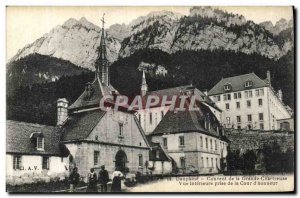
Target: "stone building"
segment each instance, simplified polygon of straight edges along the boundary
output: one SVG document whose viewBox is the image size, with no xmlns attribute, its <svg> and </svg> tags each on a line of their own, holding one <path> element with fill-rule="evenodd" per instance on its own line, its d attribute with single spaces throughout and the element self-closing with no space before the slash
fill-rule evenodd
<svg viewBox="0 0 300 198">
<path fill-rule="evenodd" d="M 275 92 L 271 85 L 271 80 L 270 73 L 268 70 L 267 75 L 267 79 L 263 80 L 253 73 L 246 74 L 222 79 L 208 92 L 209 97 L 213 100 L 222 111 L 222 123 L 225 128 L 246 129 L 276 130 L 280 128 L 277 120 L 287 119 L 291 118 L 291 115 L 282 101 L 282 92 L 280 89 L 277 94 Z"/>
<path fill-rule="evenodd" d="M 184 174 L 195 173 L 205 174 L 210 173 L 218 173 L 221 168 L 221 163 L 225 163 L 225 159 L 227 152 L 228 141 L 222 132 L 222 127 L 219 122 L 221 118 L 221 111 L 209 97 L 201 91 L 190 85 L 154 91 L 148 92 L 148 88 L 145 77 L 145 73 L 143 72 L 141 91 L 142 100 L 145 101 L 154 96 L 159 98 L 158 104 L 148 106 L 143 104 L 143 108 L 137 110 L 137 117 L 147 136 L 150 143 L 155 145 L 159 144 L 164 150 L 157 150 L 157 156 L 162 155 L 166 153 L 172 161 L 172 169 Z M 162 105 L 163 97 L 166 97 L 166 100 L 171 101 L 173 97 L 178 98 L 183 95 L 188 97 L 187 103 L 190 102 L 193 96 L 196 104 L 199 109 L 194 111 L 188 108 L 189 104 L 185 105 L 184 111 L 177 111 L 171 108 L 171 104 L 167 105 Z M 156 162 L 151 157 L 150 162 L 155 165 Z M 157 167 L 161 169 L 160 163 Z"/>
<path fill-rule="evenodd" d="M 120 93 L 110 84 L 109 71 L 109 64 L 106 57 L 106 50 L 104 33 L 104 29 L 102 26 L 102 33 L 100 45 L 98 49 L 98 57 L 95 66 L 96 68 L 94 81 L 87 84 L 85 89 L 76 101 L 68 107 L 66 100 L 58 99 L 58 124 L 61 128 L 63 136 L 62 141 L 69 150 L 72 156 L 74 165 L 77 166 L 80 174 L 86 176 L 90 168 L 94 168 L 97 172 L 103 164 L 109 172 L 113 172 L 116 168 L 122 171 L 127 171 L 135 173 L 139 171 L 145 174 L 146 170 L 145 164 L 149 159 L 149 152 L 150 148 L 143 130 L 140 126 L 138 121 L 133 112 L 127 111 L 127 109 L 117 110 L 113 109 L 114 101 L 105 103 L 106 111 L 100 109 L 100 101 L 103 96 L 115 96 Z"/>
<path fill-rule="evenodd" d="M 8 120 L 6 123 L 7 130 L 6 131 L 6 178 L 7 184 L 18 185 L 20 184 L 37 182 L 41 181 L 48 182 L 52 179 L 56 179 L 58 180 L 63 179 L 68 176 L 69 164 L 68 156 L 70 151 L 60 142 L 60 138 L 61 134 L 59 128 L 56 127 Z"/>
</svg>

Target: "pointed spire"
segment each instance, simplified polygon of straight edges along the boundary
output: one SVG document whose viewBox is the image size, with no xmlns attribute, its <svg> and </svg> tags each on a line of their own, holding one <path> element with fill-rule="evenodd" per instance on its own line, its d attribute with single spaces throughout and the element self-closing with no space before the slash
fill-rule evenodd
<svg viewBox="0 0 300 198">
<path fill-rule="evenodd" d="M 148 90 L 148 86 L 146 81 L 145 72 L 143 68 L 142 84 L 141 87 L 141 95 L 144 96 L 146 95 Z"/>
<path fill-rule="evenodd" d="M 106 45 L 105 40 L 104 23 L 105 25 L 104 15 L 106 14 L 103 14 L 103 16 L 101 20 L 102 24 L 101 34 L 100 45 L 97 50 L 98 54 L 98 56 L 96 62 L 96 76 L 99 80 L 100 77 L 101 83 L 102 83 L 107 86 L 110 84 L 109 73 L 109 66 L 107 58 Z"/>
</svg>

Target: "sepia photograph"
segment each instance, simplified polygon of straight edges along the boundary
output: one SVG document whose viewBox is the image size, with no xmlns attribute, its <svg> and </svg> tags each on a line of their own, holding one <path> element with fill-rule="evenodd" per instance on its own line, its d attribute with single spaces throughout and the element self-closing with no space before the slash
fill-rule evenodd
<svg viewBox="0 0 300 198">
<path fill-rule="evenodd" d="M 6 75 L 6 114 L 5 169 L 6 193 L 108 193 L 159 193 L 282 192 L 295 193 L 295 150 L 296 146 L 295 131 L 296 104 L 295 97 L 295 8 L 290 6 L 80 6 L 6 6 Z"/>
</svg>

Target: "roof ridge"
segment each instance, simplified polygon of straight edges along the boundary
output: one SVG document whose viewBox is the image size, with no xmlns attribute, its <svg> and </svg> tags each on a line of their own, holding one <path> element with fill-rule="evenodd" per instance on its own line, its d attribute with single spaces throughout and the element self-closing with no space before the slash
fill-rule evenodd
<svg viewBox="0 0 300 198">
<path fill-rule="evenodd" d="M 36 127 L 47 127 L 56 128 L 56 126 L 49 125 L 45 125 L 36 123 L 25 122 L 21 121 L 10 120 L 6 120 L 6 123 L 14 123 L 20 125 L 24 125 Z"/>
<path fill-rule="evenodd" d="M 192 86 L 190 85 L 183 85 L 181 86 L 173 87 L 162 89 L 155 90 L 153 91 L 149 91 L 148 93 L 154 92 L 167 90 L 172 89 L 179 88 Z"/>
</svg>

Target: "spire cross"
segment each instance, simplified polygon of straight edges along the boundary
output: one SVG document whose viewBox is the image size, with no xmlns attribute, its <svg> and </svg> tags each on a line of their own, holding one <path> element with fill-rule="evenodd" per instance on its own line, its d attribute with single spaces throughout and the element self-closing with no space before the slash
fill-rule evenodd
<svg viewBox="0 0 300 198">
<path fill-rule="evenodd" d="M 104 28 L 105 21 L 104 20 L 105 13 L 104 12 L 102 19 L 101 18 L 102 24 L 102 28 Z"/>
</svg>

